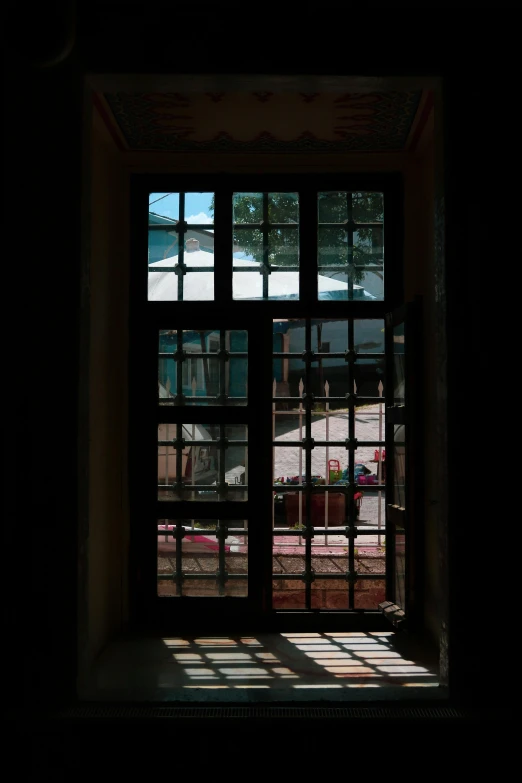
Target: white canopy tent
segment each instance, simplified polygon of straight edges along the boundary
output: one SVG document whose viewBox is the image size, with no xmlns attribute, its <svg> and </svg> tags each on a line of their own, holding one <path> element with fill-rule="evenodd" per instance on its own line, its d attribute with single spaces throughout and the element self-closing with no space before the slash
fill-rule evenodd
<svg viewBox="0 0 522 783">
<path fill-rule="evenodd" d="M 209 301 L 214 299 L 214 255 L 201 250 L 184 253 L 184 262 L 187 268 L 183 283 L 183 300 L 188 301 Z M 176 301 L 178 297 L 178 276 L 173 272 L 161 271 L 162 267 L 172 267 L 178 263 L 178 255 L 149 264 L 148 293 L 148 301 Z M 263 276 L 259 272 L 259 263 L 242 253 L 234 253 L 234 266 L 252 269 L 251 273 L 241 272 L 234 275 L 233 292 L 234 300 L 249 300 L 262 299 Z M 269 278 L 269 299 L 297 299 L 299 291 L 299 274 L 297 268 L 295 272 L 283 272 L 273 271 Z M 318 280 L 319 298 L 324 299 L 346 299 L 347 286 L 345 282 L 319 275 Z M 362 286 L 353 285 L 354 294 L 357 298 L 374 299 Z M 208 267 L 209 271 L 190 272 L 190 267 Z"/>
</svg>

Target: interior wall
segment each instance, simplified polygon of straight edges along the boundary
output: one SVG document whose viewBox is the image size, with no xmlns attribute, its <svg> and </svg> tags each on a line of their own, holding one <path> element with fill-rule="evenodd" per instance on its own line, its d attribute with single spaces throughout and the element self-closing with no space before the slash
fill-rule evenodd
<svg viewBox="0 0 522 783">
<path fill-rule="evenodd" d="M 423 616 L 425 629 L 431 638 L 438 642 L 440 631 L 440 583 L 438 530 L 440 509 L 437 499 L 440 493 L 436 467 L 437 454 L 436 409 L 436 386 L 434 368 L 437 347 L 434 336 L 435 328 L 434 209 L 434 153 L 433 126 L 432 120 L 426 131 L 422 147 L 409 157 L 405 165 L 405 300 L 410 301 L 420 295 L 422 303 L 421 323 L 422 335 L 421 407 L 422 425 L 419 435 L 423 443 L 423 546 L 424 564 L 419 576 L 423 584 Z"/>
<path fill-rule="evenodd" d="M 424 465 L 424 616 L 425 626 L 432 638 L 438 642 L 442 617 L 440 567 L 440 547 L 441 541 L 439 533 L 441 518 L 439 475 L 435 465 L 439 455 L 436 425 L 438 403 L 434 367 L 438 349 L 435 339 L 435 324 L 437 316 L 435 307 L 434 200 L 434 150 L 432 144 L 419 163 L 420 169 L 420 190 L 424 204 L 423 227 L 424 238 L 422 338 L 423 342 L 423 404 L 425 413 L 423 417 Z"/>
<path fill-rule="evenodd" d="M 136 173 L 221 173 L 225 172 L 242 173 L 289 173 L 316 172 L 320 173 L 357 172 L 392 172 L 401 171 L 408 156 L 402 153 L 349 153 L 345 155 L 333 154 L 310 154 L 306 153 L 284 154 L 259 153 L 247 154 L 242 153 L 228 154 L 205 154 L 155 153 L 144 152 L 125 152 L 121 154 L 129 171 Z"/>
<path fill-rule="evenodd" d="M 127 475 L 127 441 L 128 265 L 128 237 L 127 202 L 124 172 L 111 140 L 98 116 L 94 112 L 90 156 L 91 228 L 90 237 L 89 418 L 90 422 L 89 463 L 89 516 L 87 549 L 88 563 L 88 664 L 111 637 L 124 626 L 127 615 L 127 562 L 128 540 Z"/>
</svg>

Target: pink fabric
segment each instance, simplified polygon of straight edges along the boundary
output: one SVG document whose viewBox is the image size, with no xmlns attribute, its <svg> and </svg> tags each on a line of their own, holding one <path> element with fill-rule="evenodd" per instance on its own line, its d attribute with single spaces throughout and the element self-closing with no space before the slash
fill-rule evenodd
<svg viewBox="0 0 522 783">
<path fill-rule="evenodd" d="M 200 535 L 195 535 L 187 534 L 183 540 L 186 547 L 187 544 L 196 544 L 203 547 L 204 550 L 219 551 L 219 544 L 215 539 Z M 159 542 L 160 549 L 164 552 L 169 551 L 175 551 L 175 539 L 172 535 L 168 535 L 169 532 L 175 529 L 175 525 L 162 526 L 164 525 L 158 525 L 158 532 L 167 534 L 167 542 L 160 537 Z M 231 547 L 225 543 L 224 551 L 229 552 Z"/>
</svg>

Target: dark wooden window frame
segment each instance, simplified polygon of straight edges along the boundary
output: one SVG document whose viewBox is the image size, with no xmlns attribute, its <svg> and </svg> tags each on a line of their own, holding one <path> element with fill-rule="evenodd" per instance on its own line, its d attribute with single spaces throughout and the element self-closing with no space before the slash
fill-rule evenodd
<svg viewBox="0 0 522 783">
<path fill-rule="evenodd" d="M 157 518 L 193 517 L 199 511 L 202 518 L 230 520 L 240 518 L 249 520 L 249 550 L 257 553 L 249 559 L 248 628 L 275 629 L 282 620 L 288 629 L 291 618 L 288 613 L 271 610 L 272 560 L 272 527 L 261 524 L 261 519 L 271 519 L 272 452 L 271 433 L 272 363 L 272 322 L 274 318 L 381 318 L 403 303 L 403 190 L 401 174 L 313 174 L 284 175 L 159 175 L 137 174 L 131 175 L 131 246 L 129 387 L 130 584 L 131 618 L 133 627 L 169 631 L 191 628 L 196 615 L 199 628 L 210 629 L 216 614 L 215 599 L 190 599 L 186 601 L 157 598 Z M 249 409 L 257 413 L 249 418 L 245 407 L 191 407 L 190 422 L 249 424 L 249 497 L 244 503 L 206 501 L 199 510 L 197 501 L 180 501 L 169 504 L 157 500 L 157 466 L 154 457 L 147 462 L 143 455 L 157 453 L 157 423 L 186 421 L 187 408 L 157 408 L 158 331 L 164 329 L 245 329 L 248 333 L 248 369 Z M 216 232 L 214 249 L 215 277 L 215 302 L 147 302 L 147 278 L 148 196 L 150 192 L 192 192 L 215 192 L 216 220 L 230 226 L 230 231 Z M 384 261 L 384 301 L 320 301 L 317 296 L 317 193 L 321 191 L 369 191 L 383 192 L 385 201 Z M 298 192 L 300 205 L 299 258 L 300 300 L 232 301 L 232 194 L 236 192 Z M 231 628 L 244 623 L 245 599 L 226 598 L 226 609 L 218 611 L 220 628 L 226 619 Z M 340 615 L 346 628 L 348 612 L 324 613 L 320 621 L 316 612 L 299 614 L 299 627 L 329 625 Z M 381 628 L 379 613 L 359 613 L 354 617 L 357 628 Z"/>
</svg>

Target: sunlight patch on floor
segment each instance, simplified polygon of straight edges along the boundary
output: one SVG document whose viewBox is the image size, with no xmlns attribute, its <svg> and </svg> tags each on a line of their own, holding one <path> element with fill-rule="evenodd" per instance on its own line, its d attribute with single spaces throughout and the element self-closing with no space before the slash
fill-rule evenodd
<svg viewBox="0 0 522 783">
<path fill-rule="evenodd" d="M 163 639 L 139 639 L 132 647 L 132 640 L 113 645 L 105 658 L 101 658 L 96 677 L 96 688 L 100 698 L 108 691 L 120 698 L 154 698 L 169 700 L 183 699 L 182 694 L 188 690 L 195 695 L 185 697 L 190 701 L 197 700 L 196 691 L 225 693 L 238 690 L 247 694 L 249 690 L 267 691 L 268 701 L 292 699 L 292 693 L 317 694 L 311 698 L 321 699 L 321 691 L 336 693 L 370 688 L 393 691 L 395 695 L 404 687 L 412 694 L 415 688 L 435 688 L 439 685 L 436 665 L 429 664 L 408 647 L 408 639 L 391 631 L 379 632 L 295 632 L 233 637 L 224 636 L 170 637 Z"/>
</svg>

